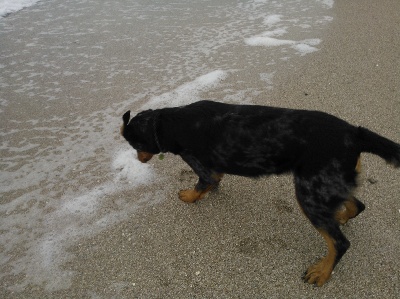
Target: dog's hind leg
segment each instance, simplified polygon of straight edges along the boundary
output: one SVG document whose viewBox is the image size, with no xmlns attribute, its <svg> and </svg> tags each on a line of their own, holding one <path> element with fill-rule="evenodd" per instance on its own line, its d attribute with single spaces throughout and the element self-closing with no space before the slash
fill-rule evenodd
<svg viewBox="0 0 400 299">
<path fill-rule="evenodd" d="M 190 203 L 192 203 L 203 198 L 209 191 L 217 187 L 219 183 L 223 176 L 223 174 L 217 173 L 209 169 L 204 167 L 198 160 L 193 157 L 189 155 L 181 155 L 184 161 L 188 163 L 188 164 L 194 171 L 199 177 L 199 179 L 194 189 L 182 190 L 179 193 L 179 198 L 183 201 Z"/>
<path fill-rule="evenodd" d="M 348 249 L 350 244 L 339 228 L 340 221 L 336 217 L 336 212 L 335 207 L 349 203 L 350 208 L 345 211 L 343 219 L 347 221 L 349 218 L 354 217 L 360 211 L 353 209 L 357 202 L 352 199 L 348 201 L 344 199 L 348 196 L 343 196 L 340 194 L 350 194 L 351 184 L 347 183 L 343 180 L 329 178 L 321 175 L 317 175 L 307 180 L 295 176 L 296 197 L 304 213 L 321 235 L 327 243 L 328 254 L 315 264 L 310 266 L 305 273 L 303 278 L 305 282 L 321 286 L 329 279 L 334 268 Z"/>
<path fill-rule="evenodd" d="M 335 215 L 335 219 L 342 225 L 344 225 L 350 219 L 355 217 L 365 209 L 365 205 L 355 197 L 351 195 L 341 204 L 336 210 Z M 355 167 L 356 174 L 359 174 L 361 171 L 361 159 L 359 156 Z"/>
</svg>

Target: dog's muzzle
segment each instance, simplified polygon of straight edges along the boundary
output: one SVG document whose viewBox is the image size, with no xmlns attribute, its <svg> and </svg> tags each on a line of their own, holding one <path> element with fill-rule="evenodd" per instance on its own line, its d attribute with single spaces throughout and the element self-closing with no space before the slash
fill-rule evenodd
<svg viewBox="0 0 400 299">
<path fill-rule="evenodd" d="M 153 154 L 147 152 L 143 152 L 139 151 L 137 153 L 138 159 L 140 162 L 145 163 L 149 161 L 153 156 Z"/>
</svg>

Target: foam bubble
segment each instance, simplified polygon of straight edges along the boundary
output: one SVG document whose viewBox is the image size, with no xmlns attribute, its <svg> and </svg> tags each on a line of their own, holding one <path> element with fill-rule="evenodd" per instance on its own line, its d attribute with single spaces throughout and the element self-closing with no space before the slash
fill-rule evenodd
<svg viewBox="0 0 400 299">
<path fill-rule="evenodd" d="M 332 8 L 334 4 L 334 0 L 317 0 L 329 8 Z"/>
<path fill-rule="evenodd" d="M 266 31 L 260 36 L 265 36 L 269 37 L 280 36 L 284 35 L 286 32 L 287 34 L 287 32 L 286 28 L 282 27 L 281 28 L 277 28 L 273 30 L 267 31 Z"/>
<path fill-rule="evenodd" d="M 269 25 L 270 26 L 280 22 L 282 17 L 282 15 L 276 14 L 272 14 L 274 15 L 269 15 L 266 17 L 265 17 L 263 22 L 265 25 Z"/>
<path fill-rule="evenodd" d="M 294 49 L 302 56 L 319 50 L 315 47 L 314 46 L 319 44 L 322 41 L 319 39 L 307 39 L 300 41 L 289 40 L 283 39 L 278 39 L 271 36 L 283 35 L 286 31 L 285 29 L 277 29 L 272 31 L 267 31 L 260 35 L 251 37 L 244 40 L 247 45 L 253 46 L 276 47 L 285 46 L 289 46 Z"/>
<path fill-rule="evenodd" d="M 245 39 L 245 43 L 248 45 L 253 46 L 260 46 L 273 47 L 287 45 L 292 45 L 296 42 L 292 40 L 288 40 L 278 39 L 266 36 L 255 36 Z"/>
<path fill-rule="evenodd" d="M 297 44 L 293 45 L 293 48 L 299 52 L 301 56 L 317 51 L 318 51 L 318 49 L 309 45 L 302 43 Z"/>
</svg>

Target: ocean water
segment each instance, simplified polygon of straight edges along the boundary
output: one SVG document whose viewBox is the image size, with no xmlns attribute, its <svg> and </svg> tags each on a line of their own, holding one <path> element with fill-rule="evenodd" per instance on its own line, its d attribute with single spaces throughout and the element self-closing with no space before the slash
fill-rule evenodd
<svg viewBox="0 0 400 299">
<path fill-rule="evenodd" d="M 74 274 L 61 266 L 75 257 L 66 249 L 84 238 L 95 235 L 107 228 L 127 219 L 144 206 L 155 205 L 165 199 L 162 192 L 150 186 L 164 179 L 151 164 L 142 164 L 137 161 L 135 153 L 118 134 L 122 113 L 129 109 L 134 113 L 146 109 L 182 105 L 206 98 L 226 102 L 251 103 L 253 98 L 274 88 L 274 74 L 287 68 L 291 63 L 320 50 L 322 34 L 332 20 L 331 9 L 334 4 L 332 0 L 290 0 L 286 1 L 256 0 L 243 1 L 213 0 L 98 1 L 86 0 L 0 1 L 1 15 L 10 14 L 0 20 L 0 88 L 1 150 L 0 259 L 0 280 L 15 277 L 8 285 L 8 290 L 19 291 L 30 285 L 39 285 L 50 291 L 70 288 Z M 141 195 L 129 200 L 122 195 L 128 190 Z M 31 4 L 36 4 L 16 13 L 11 13 Z M 264 104 L 280 105 L 278 100 Z M 115 205 L 110 207 L 110 197 Z"/>
</svg>

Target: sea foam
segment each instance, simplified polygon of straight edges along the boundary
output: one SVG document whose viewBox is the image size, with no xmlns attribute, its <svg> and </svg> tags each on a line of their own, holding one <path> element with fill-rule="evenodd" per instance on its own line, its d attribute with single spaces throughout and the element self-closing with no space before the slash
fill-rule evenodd
<svg viewBox="0 0 400 299">
<path fill-rule="evenodd" d="M 212 88 L 227 77 L 228 73 L 222 70 L 216 70 L 203 75 L 190 82 L 182 84 L 172 91 L 163 94 L 152 98 L 147 103 L 142 106 L 142 109 L 159 108 L 171 107 L 185 105 L 192 103 L 201 99 L 200 97 L 200 93 Z"/>
</svg>

